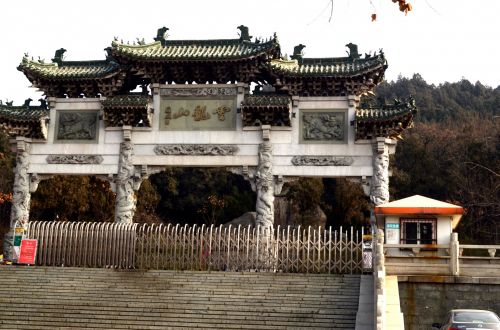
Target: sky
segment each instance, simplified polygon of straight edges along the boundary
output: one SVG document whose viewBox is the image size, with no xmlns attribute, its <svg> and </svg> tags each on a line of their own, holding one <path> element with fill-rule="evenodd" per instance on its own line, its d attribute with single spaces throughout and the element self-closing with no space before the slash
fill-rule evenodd
<svg viewBox="0 0 500 330">
<path fill-rule="evenodd" d="M 210 0 L 157 0 L 139 1 L 123 0 L 47 1 L 34 0 L 12 1 L 0 1 L 0 31 L 2 39 L 0 69 L 0 100 L 14 100 L 14 105 L 21 104 L 26 98 L 39 99 L 42 94 L 32 87 L 24 75 L 16 69 L 25 53 L 49 62 L 57 48 L 66 48 L 65 60 L 97 60 L 105 58 L 104 48 L 110 46 L 114 37 L 132 42 L 138 38 L 152 42 L 158 28 L 165 26 L 169 28 L 169 39 L 225 39 L 238 38 L 237 25 L 247 25 L 252 36 L 267 38 L 277 33 L 282 53 L 290 55 L 295 45 L 305 44 L 304 57 L 346 57 L 346 43 L 356 43 L 361 54 L 383 49 L 389 64 L 385 80 L 396 80 L 398 76 L 410 77 L 417 72 L 429 83 L 438 84 L 466 79 L 496 88 L 500 83 L 500 0 L 409 0 L 414 9 L 405 16 L 391 0 L 333 0 L 333 8 L 330 0 Z M 371 13 L 377 13 L 377 21 L 371 22 Z"/>
</svg>

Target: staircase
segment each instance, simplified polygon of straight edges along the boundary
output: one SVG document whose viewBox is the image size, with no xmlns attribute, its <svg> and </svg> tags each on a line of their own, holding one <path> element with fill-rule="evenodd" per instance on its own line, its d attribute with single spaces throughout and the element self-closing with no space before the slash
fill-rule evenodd
<svg viewBox="0 0 500 330">
<path fill-rule="evenodd" d="M 184 329 L 201 328 L 224 329 L 354 329 L 358 307 L 360 275 L 332 275 L 232 272 L 150 271 L 75 268 L 65 268 L 0 266 L 0 329 L 156 329 Z"/>
</svg>

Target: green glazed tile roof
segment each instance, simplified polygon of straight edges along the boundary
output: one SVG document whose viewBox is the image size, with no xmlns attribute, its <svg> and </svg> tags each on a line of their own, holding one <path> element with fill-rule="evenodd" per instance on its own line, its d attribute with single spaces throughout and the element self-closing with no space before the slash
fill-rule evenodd
<svg viewBox="0 0 500 330">
<path fill-rule="evenodd" d="M 47 139 L 47 125 L 45 119 L 47 119 L 49 115 L 49 110 L 44 106 L 36 106 L 32 107 L 28 105 L 18 106 L 7 105 L 0 103 L 0 129 L 4 130 L 10 137 L 22 136 L 37 139 Z"/>
<path fill-rule="evenodd" d="M 246 107 L 255 106 L 288 106 L 291 100 L 289 96 L 275 95 L 249 95 L 244 98 L 241 104 L 243 106 L 248 106 Z"/>
<path fill-rule="evenodd" d="M 119 95 L 112 97 L 106 99 L 101 102 L 105 109 L 110 108 L 147 108 L 150 101 L 150 97 L 143 95 L 135 95 Z"/>
<path fill-rule="evenodd" d="M 112 42 L 113 55 L 117 57 L 126 57 L 140 60 L 153 61 L 210 60 L 238 59 L 255 57 L 270 52 L 279 57 L 279 45 L 276 39 L 274 38 L 266 42 L 252 42 L 244 40 L 236 39 L 204 40 L 165 40 L 163 44 L 159 41 L 150 44 L 142 45 L 128 45 L 120 43 L 116 41 Z"/>
<path fill-rule="evenodd" d="M 246 95 L 241 104 L 242 119 L 244 127 L 251 127 L 265 125 L 291 127 L 290 116 L 290 111 L 291 99 L 289 96 L 273 94 L 266 95 Z"/>
<path fill-rule="evenodd" d="M 402 116 L 409 114 L 415 114 L 417 111 L 416 105 L 414 99 L 410 97 L 408 100 L 400 101 L 402 100 L 396 100 L 391 104 L 384 104 L 379 106 L 375 105 L 364 108 L 363 106 L 356 110 L 355 116 L 357 121 L 368 121 L 372 122 L 383 121 L 400 118 Z"/>
<path fill-rule="evenodd" d="M 414 98 L 410 98 L 406 100 L 396 100 L 391 104 L 383 103 L 368 105 L 363 105 L 355 112 L 355 123 L 356 139 L 371 139 L 377 137 L 385 137 L 397 139 L 401 139 L 402 133 L 407 129 L 413 127 L 413 118 L 417 111 Z"/>
<path fill-rule="evenodd" d="M 288 60 L 276 59 L 271 61 L 270 64 L 272 71 L 294 76 L 321 76 L 340 77 L 351 76 L 371 72 L 380 69 L 385 70 L 387 64 L 383 53 L 366 58 L 353 60 L 348 57 L 340 58 L 303 58 L 300 63 L 296 60 Z"/>
<path fill-rule="evenodd" d="M 49 116 L 49 110 L 44 108 L 38 107 L 30 107 L 28 108 L 24 106 L 8 106 L 2 104 L 0 107 L 0 121 L 6 120 L 23 121 L 38 121 L 41 119 Z"/>
<path fill-rule="evenodd" d="M 119 69 L 120 65 L 112 61 L 103 60 L 101 61 L 63 61 L 60 65 L 56 63 L 43 63 L 24 57 L 21 63 L 18 67 L 18 69 L 26 74 L 33 74 L 39 77 L 55 79 L 82 79 L 106 77 Z"/>
</svg>

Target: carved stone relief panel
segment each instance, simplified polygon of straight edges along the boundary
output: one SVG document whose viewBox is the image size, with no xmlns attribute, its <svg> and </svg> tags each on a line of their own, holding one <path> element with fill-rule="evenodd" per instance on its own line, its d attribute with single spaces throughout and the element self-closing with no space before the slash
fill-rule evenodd
<svg viewBox="0 0 500 330">
<path fill-rule="evenodd" d="M 346 111 L 330 110 L 314 111 L 302 110 L 300 117 L 300 143 L 346 143 L 347 132 Z"/>
<path fill-rule="evenodd" d="M 46 159 L 48 164 L 98 164 L 102 163 L 103 159 L 102 155 L 87 155 L 83 154 L 63 155 L 64 154 L 59 155 L 51 154 L 53 155 L 48 155 Z"/>
<path fill-rule="evenodd" d="M 232 145 L 198 145 L 193 144 L 189 145 L 157 145 L 154 149 L 155 154 L 160 155 L 199 155 L 220 156 L 233 155 L 240 149 L 236 146 Z"/>
<path fill-rule="evenodd" d="M 329 156 L 294 156 L 291 161 L 293 165 L 298 166 L 350 166 L 354 161 L 353 157 L 347 156 L 343 157 Z"/>
<path fill-rule="evenodd" d="M 98 111 L 57 111 L 56 118 L 55 137 L 54 141 L 61 142 L 71 141 L 71 143 L 80 142 L 84 143 L 93 142 L 97 142 L 99 123 L 99 115 Z"/>
</svg>

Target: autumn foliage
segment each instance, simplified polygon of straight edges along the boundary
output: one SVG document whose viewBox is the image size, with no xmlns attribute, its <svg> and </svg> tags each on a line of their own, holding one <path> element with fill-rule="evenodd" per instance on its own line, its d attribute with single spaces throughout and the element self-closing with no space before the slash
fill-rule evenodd
<svg viewBox="0 0 500 330">
<path fill-rule="evenodd" d="M 12 193 L 6 193 L 0 192 L 0 205 L 6 202 L 10 202 L 12 199 Z"/>
<path fill-rule="evenodd" d="M 400 11 L 405 13 L 406 16 L 408 13 L 408 12 L 412 11 L 413 8 L 411 4 L 405 0 L 392 0 L 393 3 L 397 3 L 399 5 L 399 9 Z M 375 13 L 374 12 L 371 16 L 372 23 L 374 20 L 375 22 L 377 18 L 377 14 Z"/>
<path fill-rule="evenodd" d="M 407 0 L 392 0 L 393 3 L 398 3 L 400 11 L 405 13 L 406 14 L 410 11 L 412 10 L 412 5 L 408 2 L 405 1 Z"/>
</svg>

